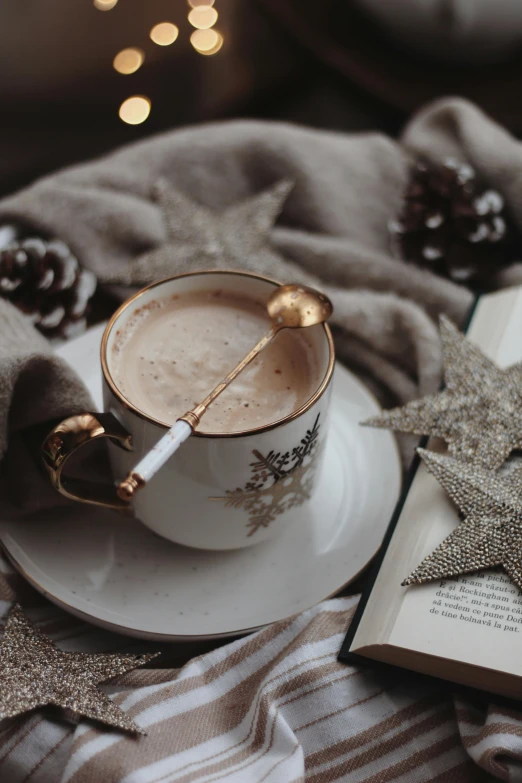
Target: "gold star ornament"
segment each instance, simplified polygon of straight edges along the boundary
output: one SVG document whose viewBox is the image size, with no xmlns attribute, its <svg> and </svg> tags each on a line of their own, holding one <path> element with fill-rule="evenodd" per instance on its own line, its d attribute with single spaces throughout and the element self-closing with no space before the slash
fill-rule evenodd
<svg viewBox="0 0 522 783">
<path fill-rule="evenodd" d="M 500 369 L 475 346 L 465 338 L 444 315 L 440 321 L 444 368 L 445 389 L 439 393 L 430 395 L 385 412 L 365 422 L 365 425 L 384 428 L 420 435 L 430 435 L 443 438 L 448 445 L 450 454 L 465 461 L 474 460 L 489 469 L 498 469 L 515 449 L 522 449 L 522 364 L 516 364 L 505 370 Z"/>
<path fill-rule="evenodd" d="M 434 580 L 454 577 L 458 575 L 501 566 L 517 586 L 522 590 L 522 467 L 517 467 L 504 477 L 475 464 L 469 463 L 422 449 L 417 449 L 423 461 L 463 514 L 464 520 L 402 583 L 403 585 L 420 584 Z"/>
<path fill-rule="evenodd" d="M 272 187 L 220 211 L 215 211 L 195 202 L 183 193 L 173 188 L 164 180 L 160 180 L 153 189 L 153 196 L 163 213 L 167 237 L 165 243 L 140 256 L 131 264 L 129 284 L 144 284 L 154 280 L 197 269 L 241 269 L 279 277 L 284 259 L 270 246 L 269 234 L 292 186 L 289 181 L 281 181 Z"/>
<path fill-rule="evenodd" d="M 81 716 L 130 732 L 144 734 L 143 730 L 96 686 L 100 683 L 131 670 L 155 658 L 158 654 L 135 655 L 125 654 L 92 654 L 61 651 L 30 622 L 19 605 L 15 604 L 9 614 L 0 646 L 0 719 L 8 718 L 45 705 L 53 705 L 71 710 Z"/>
</svg>

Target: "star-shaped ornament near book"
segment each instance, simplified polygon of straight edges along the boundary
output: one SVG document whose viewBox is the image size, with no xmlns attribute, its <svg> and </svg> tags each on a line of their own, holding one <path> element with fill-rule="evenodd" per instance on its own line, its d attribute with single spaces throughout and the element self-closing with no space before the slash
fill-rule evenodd
<svg viewBox="0 0 522 783">
<path fill-rule="evenodd" d="M 159 654 L 93 654 L 61 651 L 29 621 L 19 605 L 15 604 L 9 614 L 0 644 L 0 719 L 16 716 L 39 707 L 53 705 L 73 712 L 79 716 L 92 719 L 111 727 L 137 734 L 145 734 L 143 730 L 105 694 L 99 689 L 98 685 L 114 677 L 125 673 L 155 658 Z"/>
<path fill-rule="evenodd" d="M 522 590 L 522 466 L 517 466 L 505 476 L 486 469 L 475 463 L 465 462 L 422 449 L 417 450 L 429 471 L 438 481 L 462 513 L 464 519 L 448 537 L 401 583 L 405 586 L 427 582 L 496 567 L 502 567 L 516 585 Z"/>
<path fill-rule="evenodd" d="M 508 472 L 497 472 L 513 452 L 522 448 L 522 363 L 501 369 L 468 340 L 447 318 L 442 317 L 440 325 L 443 355 L 445 388 L 440 393 L 429 395 L 366 421 L 366 425 L 394 429 L 402 432 L 440 437 L 447 443 L 450 457 L 422 449 L 418 450 L 427 468 L 437 479 L 463 515 L 463 522 L 404 580 L 403 585 L 412 585 L 495 567 L 502 567 L 518 587 L 522 590 L 522 467 L 515 466 Z"/>
<path fill-rule="evenodd" d="M 522 449 L 522 364 L 516 364 L 506 369 L 501 369 L 468 340 L 445 316 L 440 319 L 445 385 L 444 390 L 383 413 L 366 421 L 365 425 L 390 429 L 418 435 L 428 435 L 440 437 L 447 443 L 451 455 L 469 461 L 474 461 L 489 469 L 498 469 L 514 450 Z"/>
</svg>

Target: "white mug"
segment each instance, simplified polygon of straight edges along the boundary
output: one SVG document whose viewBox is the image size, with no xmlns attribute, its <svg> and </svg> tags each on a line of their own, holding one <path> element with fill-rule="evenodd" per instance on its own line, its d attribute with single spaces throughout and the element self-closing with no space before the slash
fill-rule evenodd
<svg viewBox="0 0 522 783">
<path fill-rule="evenodd" d="M 307 333 L 317 358 L 321 379 L 309 400 L 299 409 L 274 423 L 241 432 L 219 433 L 204 432 L 204 422 L 135 497 L 133 507 L 117 497 L 115 484 L 97 485 L 84 478 L 67 478 L 62 469 L 70 455 L 87 442 L 99 438 L 108 438 L 111 463 L 115 479 L 122 479 L 158 441 L 169 425 L 144 413 L 120 392 L 111 373 L 111 350 L 116 334 L 140 307 L 155 299 L 202 290 L 219 289 L 265 302 L 279 283 L 257 275 L 230 271 L 203 271 L 173 277 L 150 285 L 127 300 L 112 317 L 104 332 L 101 348 L 105 413 L 87 413 L 71 417 L 53 429 L 43 444 L 42 454 L 54 486 L 67 497 L 133 514 L 156 533 L 174 542 L 196 548 L 219 550 L 239 548 L 254 544 L 273 536 L 290 524 L 297 524 L 312 496 L 319 477 L 328 425 L 328 414 L 334 363 L 334 350 L 331 332 L 326 324 L 309 327 Z"/>
</svg>

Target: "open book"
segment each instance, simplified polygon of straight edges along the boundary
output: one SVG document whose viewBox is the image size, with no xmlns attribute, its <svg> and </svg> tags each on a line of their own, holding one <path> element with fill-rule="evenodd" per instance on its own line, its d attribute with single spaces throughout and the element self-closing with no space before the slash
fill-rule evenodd
<svg viewBox="0 0 522 783">
<path fill-rule="evenodd" d="M 393 518 L 371 579 L 342 648 L 340 659 L 349 662 L 379 661 L 515 699 L 522 699 L 522 594 L 503 571 L 494 570 L 470 574 L 417 586 L 402 587 L 401 583 L 443 540 L 459 523 L 458 511 L 437 481 L 416 458 L 412 469 L 409 487 L 405 492 Z M 480 298 L 467 331 L 467 337 L 502 368 L 522 360 L 522 288 L 512 288 Z M 429 442 L 427 448 L 436 448 L 435 442 Z"/>
</svg>

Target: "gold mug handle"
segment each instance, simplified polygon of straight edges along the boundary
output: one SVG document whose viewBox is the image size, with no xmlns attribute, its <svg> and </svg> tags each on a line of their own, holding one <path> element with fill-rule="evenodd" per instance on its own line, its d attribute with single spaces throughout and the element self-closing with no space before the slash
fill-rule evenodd
<svg viewBox="0 0 522 783">
<path fill-rule="evenodd" d="M 41 447 L 43 460 L 54 487 L 65 497 L 85 503 L 129 513 L 131 509 L 130 503 L 118 497 L 115 485 L 98 483 L 87 480 L 64 476 L 63 470 L 69 458 L 85 444 L 101 438 L 109 438 L 113 443 L 126 450 L 132 451 L 131 437 L 112 413 L 83 413 L 65 419 L 50 432 Z"/>
</svg>

